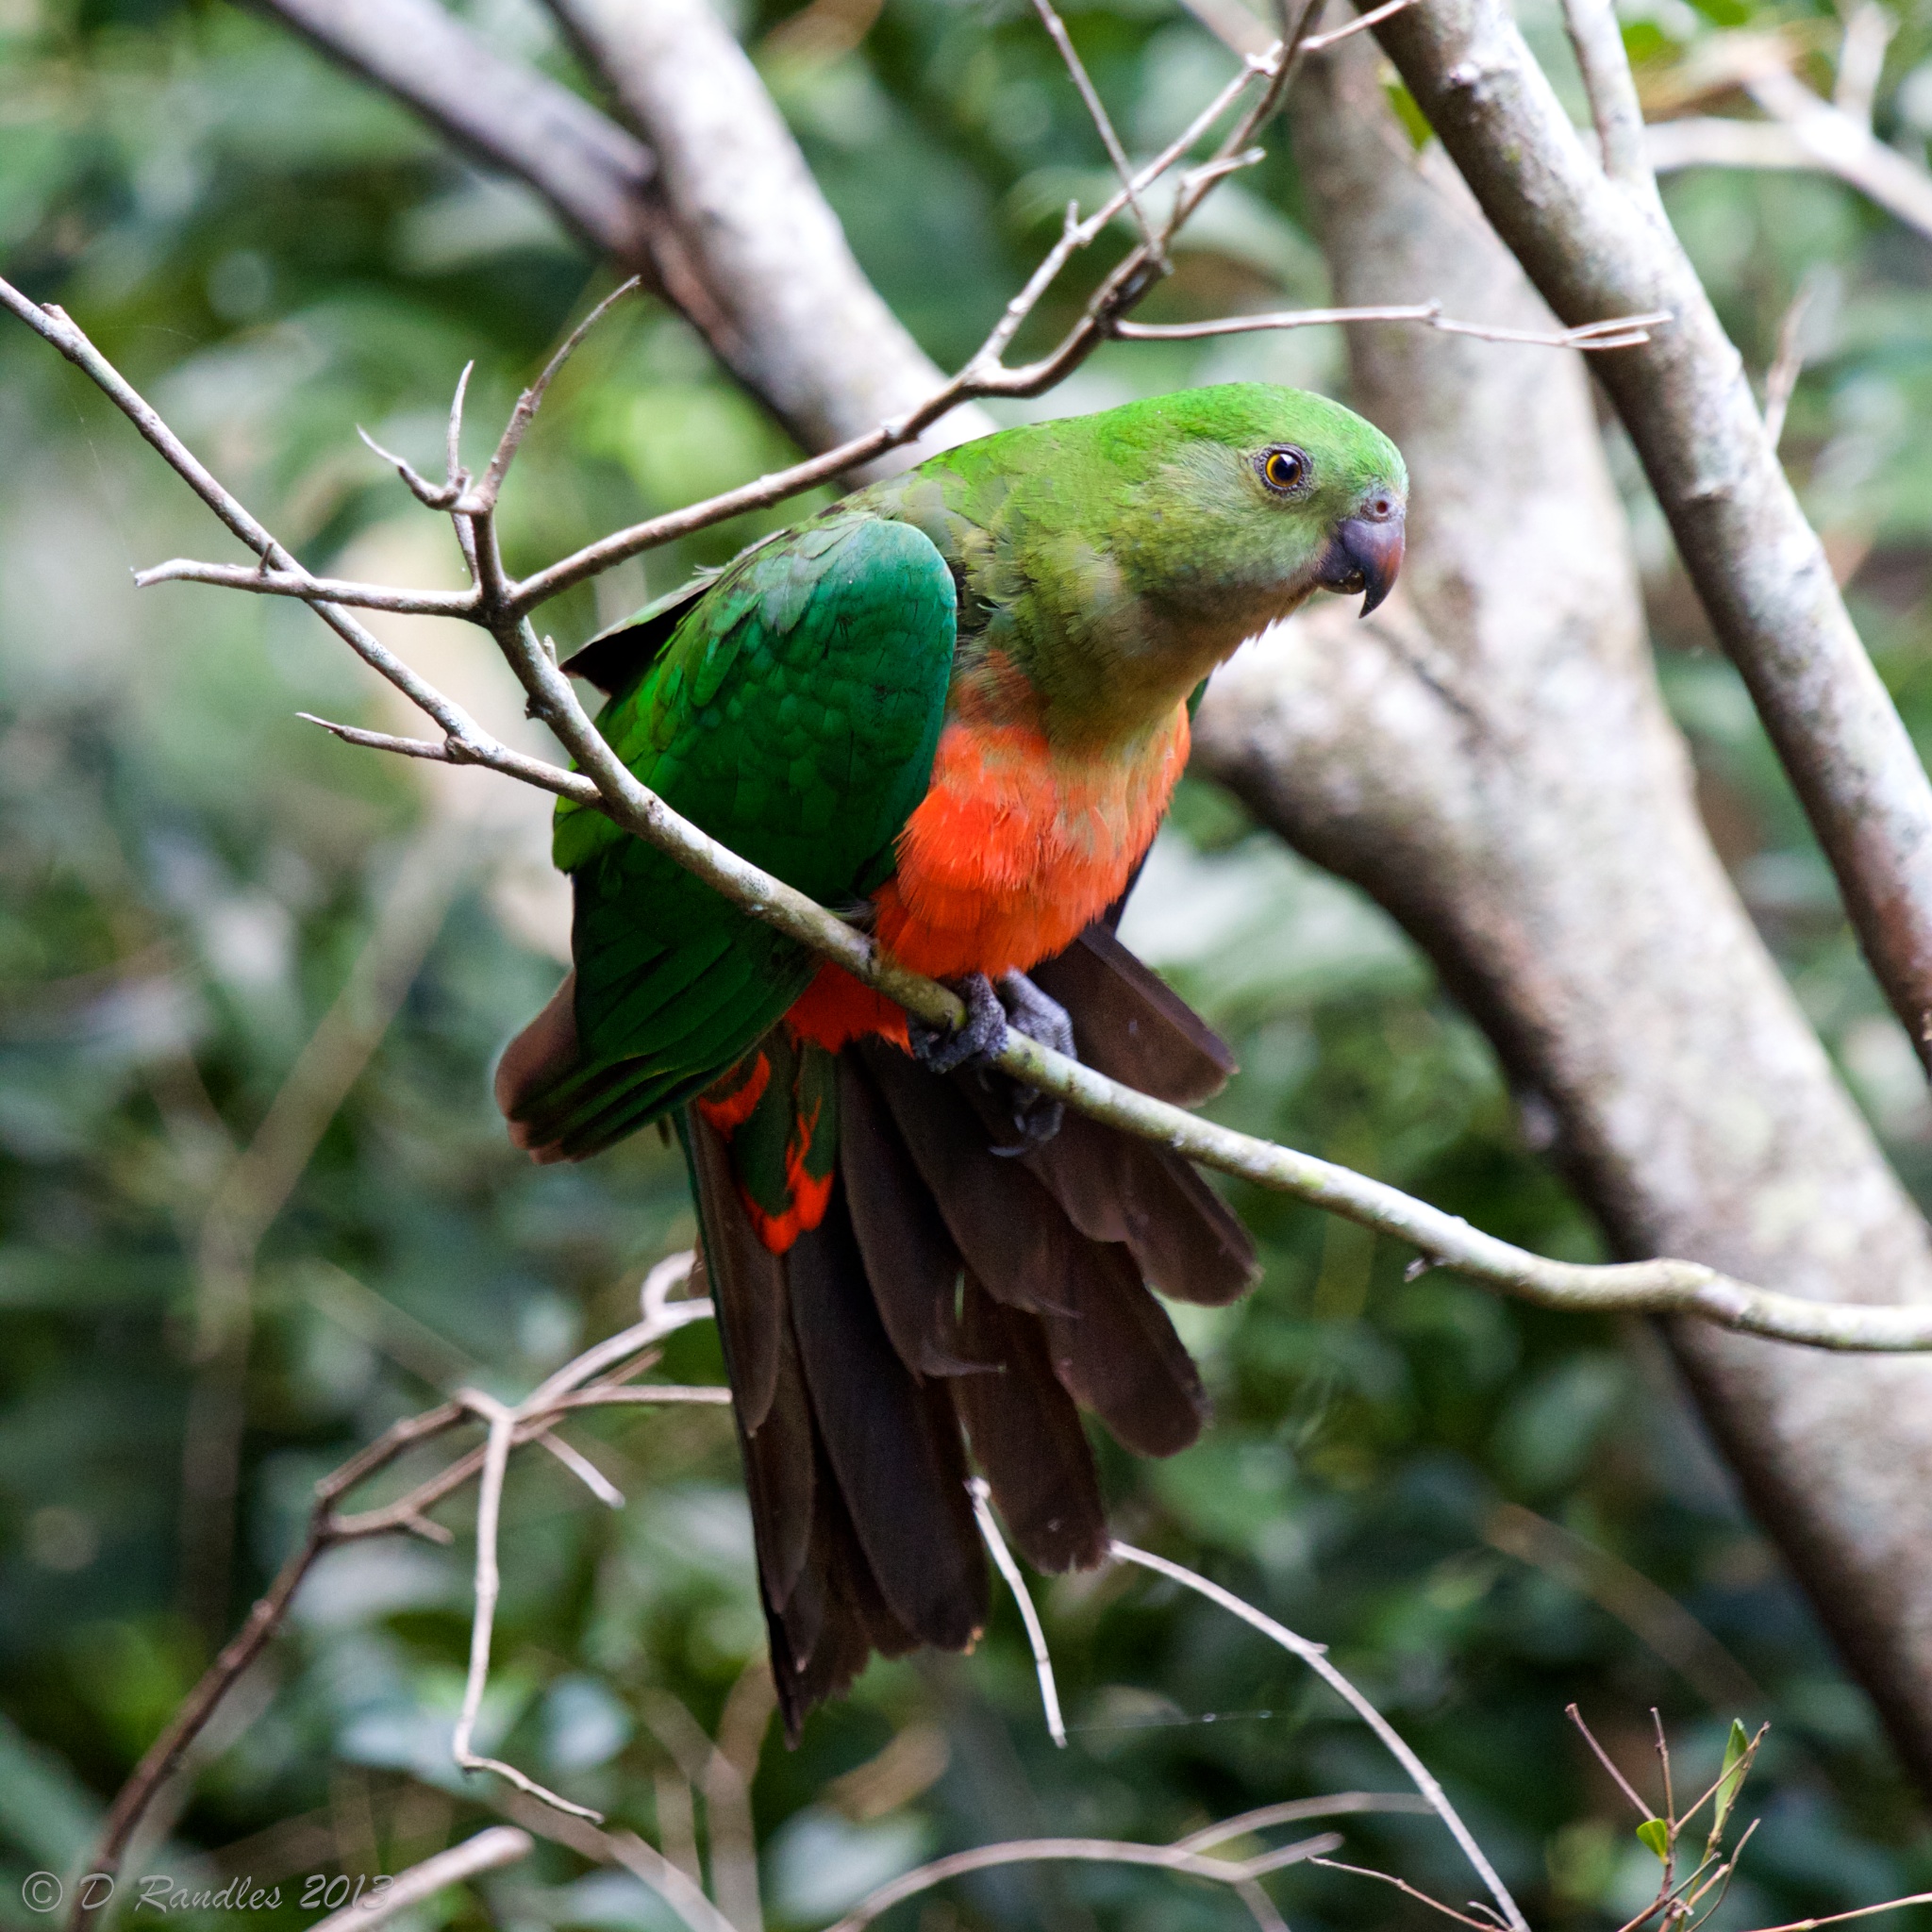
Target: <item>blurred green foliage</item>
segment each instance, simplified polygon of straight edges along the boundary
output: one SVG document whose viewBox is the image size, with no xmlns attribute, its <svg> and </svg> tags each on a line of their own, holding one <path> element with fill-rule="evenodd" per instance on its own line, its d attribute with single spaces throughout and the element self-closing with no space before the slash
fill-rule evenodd
<svg viewBox="0 0 1932 1932">
<path fill-rule="evenodd" d="M 540 800 L 486 805 L 478 774 L 440 788 L 296 723 L 298 708 L 385 724 L 386 701 L 305 611 L 186 587 L 135 596 L 126 571 L 174 554 L 226 554 L 199 508 L 77 375 L 11 325 L 0 348 L 0 1924 L 30 1924 L 19 1881 L 80 1857 L 104 1804 L 219 1638 L 188 1616 L 181 1519 L 202 1224 L 214 1186 L 342 986 L 411 841 L 449 839 L 454 905 L 422 973 L 260 1250 L 234 1563 L 214 1580 L 231 1624 L 297 1535 L 311 1480 L 456 1374 L 513 1392 L 625 1319 L 647 1264 L 692 1237 L 680 1169 L 652 1136 L 580 1170 L 532 1171 L 508 1148 L 487 1092 L 492 1055 L 548 991 Z M 1932 1882 L 1932 1846 L 1876 1724 L 1700 1438 L 1647 1331 L 1531 1312 L 1406 1266 L 1406 1254 L 1278 1198 L 1243 1194 L 1268 1277 L 1239 1309 L 1183 1312 L 1219 1411 L 1203 1444 L 1164 1466 L 1107 1457 L 1122 1532 L 1196 1563 L 1324 1642 L 1425 1755 L 1541 1924 L 1616 1924 L 1649 1895 L 1656 1865 L 1561 1714 L 1574 1699 L 1643 1784 L 1653 1704 L 1680 1744 L 1680 1778 L 1716 1771 L 1735 1708 L 1628 1627 L 1627 1566 L 1670 1592 L 1757 1683 L 1775 1726 L 1740 1810 L 1766 1818 L 1724 1920 L 1739 1926 L 1850 1907 Z M 266 21 L 209 0 L 0 0 L 0 267 L 38 298 L 63 302 L 232 485 L 317 568 L 450 575 L 447 541 L 352 437 L 356 423 L 428 466 L 456 372 L 473 357 L 473 449 L 604 275 L 522 190 L 485 178 Z M 1043 1591 L 1074 1739 L 1051 1750 L 1009 1606 L 975 1657 L 877 1667 L 791 1752 L 769 1743 L 755 1790 L 770 1919 L 806 1926 L 928 1851 L 1041 1829 L 1164 1837 L 1282 1796 L 1400 1782 L 1362 1731 L 1252 1632 L 1138 1575 L 1105 1574 Z M 1597 1239 L 1518 1119 L 1485 1044 L 1382 915 L 1190 789 L 1132 915 L 1136 941 L 1240 1045 L 1225 1118 L 1356 1164 L 1531 1247 L 1589 1257 Z M 710 1727 L 761 1639 L 733 1448 L 715 1412 L 588 1421 L 575 1431 L 631 1497 L 607 1513 L 544 1459 L 512 1470 L 497 1670 L 481 1740 L 649 1836 L 679 1829 L 658 1692 Z M 821 0 L 801 18 L 760 4 L 739 20 L 872 275 L 941 362 L 974 345 L 1099 158 L 1066 78 L 1019 0 L 888 0 L 882 14 Z M 279 1879 L 291 1925 L 306 1873 L 393 1871 L 484 1819 L 488 1794 L 446 1764 L 467 1633 L 467 1556 L 375 1543 L 331 1555 L 136 1870 Z M 1816 289 L 1786 451 L 1913 729 L 1932 733 L 1932 253 L 1829 181 L 1709 175 L 1670 182 L 1670 207 L 1754 369 L 1801 282 Z M 1932 1115 L 1908 1046 L 1874 994 L 1736 677 L 1714 654 L 1632 463 L 1620 447 L 1669 694 L 1697 753 L 1710 824 L 1735 877 L 1904 1172 L 1932 1184 Z M 676 319 L 641 301 L 614 316 L 566 374 L 508 491 L 506 538 L 524 564 L 758 472 L 786 447 Z M 1212 204 L 1150 317 L 1323 299 L 1326 285 L 1280 152 Z M 997 1873 L 900 1918 L 908 1926 L 1207 1927 L 1246 1923 L 1234 1898 L 1141 1872 Z M 1150 150 L 1230 71 L 1226 55 L 1164 0 L 1095 0 L 1070 18 L 1131 145 Z M 1345 389 L 1340 341 L 1313 333 L 1105 352 L 1039 410 L 1242 374 Z M 409 1922 L 630 1928 L 668 1923 L 640 1886 L 550 1850 Z M 1784 25 L 1829 53 L 1835 25 L 1802 0 L 1631 7 L 1632 49 L 1667 65 L 1721 27 Z M 1915 15 L 1888 57 L 1879 129 L 1919 158 L 1932 117 L 1932 26 Z M 1460 1900 L 1471 1887 L 1433 1825 L 1401 1819 L 1350 1826 L 1352 1851 Z M 1298 1926 L 1420 1922 L 1394 1893 L 1308 1872 L 1275 1886 Z M 470 639 L 408 638 L 501 730 L 516 726 L 513 690 Z M 473 23 L 506 49 L 572 74 L 531 0 L 473 0 Z M 545 612 L 565 644 L 642 596 L 635 565 Z M 648 560 L 654 591 L 756 533 L 749 520 Z M 702 1329 L 672 1347 L 675 1374 L 718 1373 Z M 1531 10 L 1537 43 L 1563 77 L 1555 18 Z M 1562 1533 L 1604 1553 L 1587 1592 Z M 1035 325 L 1044 336 L 1082 292 L 1078 274 Z"/>
</svg>

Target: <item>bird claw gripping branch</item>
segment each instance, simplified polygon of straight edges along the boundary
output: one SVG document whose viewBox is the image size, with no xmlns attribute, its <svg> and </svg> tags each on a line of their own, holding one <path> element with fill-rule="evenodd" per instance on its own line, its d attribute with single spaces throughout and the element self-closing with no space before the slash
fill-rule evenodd
<svg viewBox="0 0 1932 1932">
<path fill-rule="evenodd" d="M 1001 1046 L 1009 1023 L 1008 1010 L 985 973 L 971 972 L 946 983 L 960 998 L 966 1009 L 963 1019 L 955 1026 L 933 1026 L 909 1014 L 907 1020 L 908 1045 L 913 1058 L 932 1074 L 943 1075 L 968 1065 L 981 1065 Z"/>
</svg>

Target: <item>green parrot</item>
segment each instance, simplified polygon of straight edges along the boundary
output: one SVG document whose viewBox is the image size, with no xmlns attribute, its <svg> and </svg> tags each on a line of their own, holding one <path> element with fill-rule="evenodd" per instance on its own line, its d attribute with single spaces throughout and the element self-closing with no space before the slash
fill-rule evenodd
<svg viewBox="0 0 1932 1932">
<path fill-rule="evenodd" d="M 541 1160 L 584 1158 L 654 1121 L 675 1124 L 691 1167 L 745 1469 L 778 1698 L 790 1732 L 878 1653 L 971 1646 L 987 1616 L 987 1574 L 967 1487 L 968 1445 L 1019 1548 L 1049 1572 L 1100 1561 L 1108 1532 L 1081 1406 L 1137 1453 L 1169 1455 L 1195 1440 L 1206 1413 L 1198 1374 L 1155 1294 L 1224 1305 L 1253 1282 L 1255 1253 L 1238 1220 L 1181 1157 L 1049 1106 L 986 1065 L 1008 1023 L 1145 1091 L 1192 1106 L 1233 1071 L 1225 1046 L 1113 937 L 1113 926 L 1186 760 L 1192 692 L 1240 644 L 1321 590 L 1364 593 L 1364 615 L 1387 595 L 1402 559 L 1407 472 L 1391 441 L 1332 400 L 1270 386 L 1229 384 L 997 433 L 852 494 L 593 641 L 566 666 L 609 692 L 598 728 L 642 784 L 741 856 L 864 926 L 893 958 L 960 990 L 970 1019 L 957 1033 L 935 1033 L 589 808 L 558 807 L 554 857 L 574 882 L 573 974 L 502 1059 L 496 1091 L 515 1140 Z"/>
</svg>

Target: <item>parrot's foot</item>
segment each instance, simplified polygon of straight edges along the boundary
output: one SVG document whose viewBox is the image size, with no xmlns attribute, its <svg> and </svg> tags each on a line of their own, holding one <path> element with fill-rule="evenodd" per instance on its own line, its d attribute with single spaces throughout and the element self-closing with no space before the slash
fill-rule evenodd
<svg viewBox="0 0 1932 1932">
<path fill-rule="evenodd" d="M 1008 1016 L 988 977 L 974 972 L 948 983 L 968 1009 L 962 1023 L 953 1029 L 932 1026 L 908 1014 L 908 1040 L 913 1058 L 934 1074 L 946 1074 L 973 1062 L 982 1062 L 1002 1044 Z"/>
<path fill-rule="evenodd" d="M 1073 1024 L 1066 1009 L 1041 991 L 1025 974 L 1016 972 L 1004 974 L 997 990 L 1010 1027 L 1040 1044 L 1069 1058 L 1077 1058 Z M 1016 1081 L 1011 1084 L 1012 1121 L 1022 1141 L 1019 1147 L 1002 1152 L 1020 1153 L 1047 1142 L 1058 1132 L 1064 1116 L 1064 1104 Z"/>
<path fill-rule="evenodd" d="M 1046 995 L 1024 974 L 1013 972 L 1003 975 L 996 990 L 985 975 L 974 973 L 949 983 L 968 1008 L 966 1019 L 956 1030 L 941 1030 L 908 1017 L 908 1036 L 913 1057 L 932 1072 L 942 1074 L 977 1064 L 982 1081 L 1004 1089 L 1010 1096 L 1010 1113 L 1019 1144 L 992 1150 L 1006 1156 L 1021 1155 L 1051 1140 L 1058 1131 L 1064 1115 L 1063 1104 L 999 1073 L 990 1062 L 1009 1028 L 1068 1058 L 1076 1058 L 1073 1024 L 1065 1008 Z"/>
</svg>

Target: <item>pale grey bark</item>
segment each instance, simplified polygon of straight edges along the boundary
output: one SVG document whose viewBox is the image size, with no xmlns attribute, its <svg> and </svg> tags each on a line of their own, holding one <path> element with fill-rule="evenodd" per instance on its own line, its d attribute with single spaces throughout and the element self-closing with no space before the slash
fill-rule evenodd
<svg viewBox="0 0 1932 1932">
<path fill-rule="evenodd" d="M 647 189 L 656 160 L 642 142 L 558 81 L 491 50 L 434 0 L 258 0 L 260 6 L 333 58 L 399 99 L 468 154 L 533 186 L 572 230 L 600 252 L 640 269 L 649 269 Z"/>
<path fill-rule="evenodd" d="M 1580 359 L 1383 326 L 1356 329 L 1350 343 L 1357 401 L 1406 449 L 1413 480 L 1407 594 L 1364 625 L 1338 606 L 1278 633 L 1218 677 L 1199 716 L 1197 758 L 1303 851 L 1368 889 L 1426 947 L 1541 1116 L 1557 1123 L 1557 1156 L 1624 1256 L 1682 1254 L 1821 1300 L 1922 1302 L 1932 1297 L 1932 1245 L 1722 872 L 1697 816 L 1684 745 L 1663 710 L 1647 653 L 1624 518 L 1607 472 Z M 1728 1459 L 1922 1778 L 1932 1775 L 1932 1363 L 1829 1360 L 1679 1323 L 1672 1341 Z M 1357 48 L 1312 62 L 1293 104 L 1296 146 L 1342 301 L 1363 304 L 1436 296 L 1463 311 L 1535 327 L 1546 312 L 1440 153 L 1418 160 L 1382 99 L 1373 58 Z"/>
<path fill-rule="evenodd" d="M 574 232 L 625 269 L 639 273 L 692 322 L 725 366 L 810 452 L 834 446 L 925 400 L 945 379 L 865 279 L 791 134 L 743 52 L 702 0 L 557 0 L 558 18 L 636 130 L 622 126 L 557 80 L 491 50 L 435 0 L 257 0 L 330 57 L 404 103 L 467 153 L 533 187 Z M 971 404 L 955 410 L 919 442 L 890 453 L 873 467 L 881 475 L 994 425 Z"/>
<path fill-rule="evenodd" d="M 1575 132 L 1502 0 L 1430 0 L 1386 20 L 1374 30 L 1491 221 L 1556 313 L 1568 325 L 1640 310 L 1670 309 L 1676 320 L 1645 345 L 1601 356 L 1594 368 L 1624 419 L 1718 636 L 1739 667 L 1836 874 L 1851 918 L 1880 982 L 1924 1059 L 1932 1055 L 1932 784 L 1850 621 L 1817 537 L 1804 517 L 1765 432 L 1739 356 L 1650 192 L 1609 179 Z"/>
<path fill-rule="evenodd" d="M 749 59 L 706 0 L 548 0 L 586 63 L 610 89 L 620 112 L 653 148 L 670 217 L 690 244 L 741 348 L 737 367 L 809 450 L 831 447 L 920 404 L 944 380 L 865 277 L 785 122 Z M 953 413 L 909 453 L 896 452 L 879 467 L 891 470 L 993 426 L 982 410 L 968 407 Z"/>
</svg>

